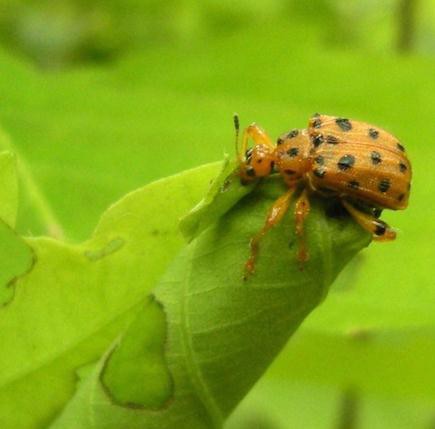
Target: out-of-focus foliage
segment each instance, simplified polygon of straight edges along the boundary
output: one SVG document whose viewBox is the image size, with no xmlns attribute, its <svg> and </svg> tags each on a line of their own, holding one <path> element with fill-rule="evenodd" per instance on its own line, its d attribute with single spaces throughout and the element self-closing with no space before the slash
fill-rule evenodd
<svg viewBox="0 0 435 429">
<path fill-rule="evenodd" d="M 404 142 L 415 170 L 409 209 L 403 212 L 384 212 L 383 217 L 399 230 L 397 242 L 372 245 L 341 275 L 327 301 L 310 317 L 267 375 L 252 392 L 230 425 L 252 428 L 252 421 L 265 428 L 306 427 L 316 429 L 335 429 L 349 418 L 359 428 L 430 428 L 435 418 L 435 374 L 431 359 L 434 353 L 435 253 L 433 244 L 435 200 L 434 146 L 435 88 L 435 6 L 428 0 L 417 1 L 416 35 L 410 55 L 397 55 L 398 1 L 244 1 L 164 2 L 134 1 L 52 2 L 8 0 L 0 4 L 1 33 L 4 49 L 0 54 L 0 122 L 16 143 L 25 179 L 18 218 L 19 232 L 29 235 L 47 233 L 55 222 L 69 240 L 77 241 L 87 237 L 105 208 L 123 194 L 148 182 L 192 166 L 220 159 L 224 151 L 233 153 L 232 112 L 237 110 L 244 124 L 256 120 L 274 136 L 293 127 L 303 127 L 314 111 L 359 118 L 389 129 Z M 64 68 L 63 72 L 41 73 L 23 54 L 46 68 Z"/>
<path fill-rule="evenodd" d="M 286 19 L 290 22 L 295 21 L 315 23 L 322 35 L 323 43 L 352 49 L 356 47 L 385 53 L 396 48 L 401 31 L 400 11 L 403 3 L 415 4 L 415 32 L 412 44 L 414 52 L 435 53 L 435 12 L 430 0 L 359 0 L 346 2 L 334 0 L 263 0 L 234 2 L 226 0 L 206 0 L 199 2 L 192 0 L 168 0 L 164 1 L 152 0 L 86 0 L 3 0 L 0 6 L 0 39 L 10 47 L 31 57 L 41 66 L 55 68 L 85 61 L 109 61 L 134 49 L 162 45 L 174 44 L 185 45 L 210 36 L 216 37 L 236 32 L 248 27 L 261 29 L 263 25 Z"/>
</svg>

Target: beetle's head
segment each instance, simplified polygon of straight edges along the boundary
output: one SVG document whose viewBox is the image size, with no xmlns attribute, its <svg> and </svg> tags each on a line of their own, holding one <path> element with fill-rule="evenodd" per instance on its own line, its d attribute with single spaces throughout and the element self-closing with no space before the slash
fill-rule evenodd
<svg viewBox="0 0 435 429">
<path fill-rule="evenodd" d="M 257 144 L 245 151 L 244 157 L 240 163 L 240 174 L 243 181 L 247 182 L 270 175 L 272 173 L 274 166 L 274 157 L 275 159 L 273 148 L 267 145 L 261 144 Z"/>
<path fill-rule="evenodd" d="M 241 147 L 239 145 L 239 118 L 236 113 L 234 116 L 236 154 L 239 162 L 239 172 L 242 182 L 248 183 L 271 174 L 274 168 L 275 154 L 275 148 L 264 130 L 254 123 L 248 126 L 245 130 Z M 252 147 L 247 148 L 248 139 L 253 139 L 255 143 Z"/>
</svg>

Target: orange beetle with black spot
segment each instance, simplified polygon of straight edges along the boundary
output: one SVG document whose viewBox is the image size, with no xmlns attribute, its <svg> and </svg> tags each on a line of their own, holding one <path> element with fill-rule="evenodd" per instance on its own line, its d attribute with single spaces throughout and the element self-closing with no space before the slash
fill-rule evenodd
<svg viewBox="0 0 435 429">
<path fill-rule="evenodd" d="M 246 128 L 243 134 L 241 151 L 236 137 L 236 143 L 242 183 L 251 182 L 276 172 L 280 173 L 288 187 L 288 191 L 275 202 L 269 212 L 264 226 L 250 242 L 251 254 L 246 264 L 247 275 L 254 271 L 260 240 L 269 230 L 280 221 L 288 209 L 292 194 L 302 184 L 303 189 L 295 204 L 296 233 L 299 243 L 298 260 L 304 263 L 309 257 L 303 237 L 304 220 L 309 213 L 310 207 L 308 196 L 312 191 L 324 196 L 339 198 L 348 212 L 363 228 L 372 233 L 375 240 L 384 241 L 395 239 L 396 233 L 384 222 L 378 218 L 383 209 L 403 209 L 407 207 L 411 181 L 411 165 L 399 140 L 386 131 L 367 123 L 331 116 L 316 114 L 309 120 L 308 129 L 295 129 L 280 136 L 275 145 L 264 131 L 254 123 Z M 238 116 L 235 116 L 236 135 L 238 136 L 239 126 Z M 255 145 L 248 150 L 248 141 L 251 137 Z"/>
</svg>

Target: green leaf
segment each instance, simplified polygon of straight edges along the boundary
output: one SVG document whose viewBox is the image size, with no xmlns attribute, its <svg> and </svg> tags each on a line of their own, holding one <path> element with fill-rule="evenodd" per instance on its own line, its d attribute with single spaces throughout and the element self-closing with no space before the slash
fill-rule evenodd
<svg viewBox="0 0 435 429">
<path fill-rule="evenodd" d="M 97 360 L 124 329 L 142 306 L 149 291 L 183 243 L 178 230 L 178 219 L 192 207 L 203 195 L 210 180 L 218 171 L 219 165 L 208 165 L 154 183 L 127 195 L 104 213 L 91 239 L 81 245 L 68 245 L 49 238 L 29 238 L 24 241 L 0 223 L 0 273 L 8 282 L 13 274 L 15 295 L 8 305 L 0 309 L 0 327 L 2 342 L 0 350 L 0 420 L 2 428 L 25 429 L 45 427 L 60 411 L 75 389 L 76 369 Z M 22 275 L 20 252 L 35 256 L 33 268 Z M 9 275 L 14 266 L 21 269 Z M 24 260 L 27 269 L 30 258 Z"/>
<path fill-rule="evenodd" d="M 242 402 L 235 413 L 228 419 L 225 429 L 251 429 L 258 426 L 262 429 L 288 429 L 302 427 L 312 429 L 337 429 L 342 427 L 348 429 L 353 429 L 347 426 L 339 426 L 340 402 L 341 391 L 327 386 L 319 386 L 292 380 L 286 377 L 282 380 L 266 376 L 261 379 Z"/>
<path fill-rule="evenodd" d="M 0 155 L 0 219 L 13 228 L 15 225 L 18 207 L 18 186 L 16 170 L 16 163 L 15 156 L 9 152 L 1 152 Z"/>
<path fill-rule="evenodd" d="M 184 217 L 180 220 L 180 229 L 185 238 L 190 241 L 206 228 L 214 223 L 239 201 L 242 197 L 250 192 L 253 188 L 254 184 L 247 186 L 240 186 L 240 180 L 236 171 L 238 166 L 236 161 L 232 161 L 226 156 L 222 165 L 221 173 L 213 180 L 209 190 L 203 199 Z"/>
<path fill-rule="evenodd" d="M 245 399 L 234 414 L 227 422 L 226 429 L 250 429 L 254 427 L 264 429 L 290 429 L 302 427 L 313 429 L 332 429 L 339 428 L 354 429 L 427 429 L 432 427 L 434 415 L 433 401 L 411 397 L 405 398 L 399 398 L 395 395 L 377 395 L 372 393 L 362 392 L 354 385 L 338 385 L 334 383 L 325 385 L 292 379 L 293 373 L 280 378 L 264 377 L 256 386 Z"/>
<path fill-rule="evenodd" d="M 343 387 L 352 386 L 362 395 L 378 395 L 402 400 L 411 399 L 433 402 L 435 397 L 435 383 L 425 383 L 428 377 L 433 379 L 433 356 L 435 352 L 435 334 L 432 329 L 420 330 L 413 329 L 407 332 L 399 331 L 354 330 L 340 336 L 302 330 L 286 348 L 285 352 L 270 370 L 270 376 L 276 379 L 287 378 L 294 381 L 325 385 L 335 385 Z M 320 366 L 316 351 L 322 350 L 322 362 Z M 335 363 L 347 361 L 345 368 Z M 287 362 L 293 362 L 290 367 Z"/>
<path fill-rule="evenodd" d="M 111 399 L 119 392 L 115 382 L 108 386 L 104 382 L 104 368 L 125 366 L 125 375 L 129 374 L 131 359 L 137 359 L 137 349 L 123 355 L 124 363 L 118 358 L 115 364 L 111 354 L 105 356 L 90 376 L 79 385 L 77 393 L 56 422 L 52 425 L 53 429 L 102 427 L 107 428 L 127 427 L 170 428 L 176 424 L 179 428 L 220 428 L 226 418 L 263 373 L 290 336 L 310 312 L 323 300 L 333 280 L 346 263 L 363 247 L 369 243 L 371 237 L 349 218 L 339 219 L 329 217 L 328 201 L 312 198 L 312 208 L 306 228 L 311 257 L 302 272 L 296 262 L 296 242 L 294 238 L 294 218 L 290 215 L 270 232 L 262 243 L 256 274 L 247 280 L 243 281 L 243 268 L 249 252 L 249 239 L 261 226 L 272 202 L 286 190 L 280 179 L 266 181 L 245 197 L 213 225 L 206 229 L 180 253 L 152 294 L 162 307 L 166 318 L 166 333 L 159 338 L 166 343 L 155 370 L 161 373 L 161 358 L 165 361 L 173 382 L 173 389 L 170 396 L 156 399 L 154 389 L 146 389 L 149 397 L 141 398 L 139 403 L 120 406 Z M 121 344 L 129 344 L 139 331 L 149 340 L 142 347 L 142 357 L 145 361 L 155 348 L 156 339 L 144 332 L 152 330 L 156 322 L 155 316 L 145 317 L 141 313 L 121 340 Z M 129 396 L 133 398 L 138 384 L 133 382 Z M 161 403 L 159 410 L 143 404 Z M 141 407 L 141 412 L 134 412 L 130 407 Z M 125 396 L 126 384 L 120 388 Z M 138 380 L 146 385 L 147 379 Z M 150 383 L 155 383 L 154 373 Z M 152 357 L 149 370 L 153 368 Z"/>
<path fill-rule="evenodd" d="M 19 277 L 31 269 L 33 262 L 33 254 L 31 250 L 26 244 L 12 229 L 15 223 L 18 205 L 18 186 L 17 181 L 15 156 L 9 152 L 2 152 L 0 155 L 0 307 L 6 305 L 13 297 L 16 283 Z"/>
<path fill-rule="evenodd" d="M 7 224 L 0 220 L 0 313 L 1 307 L 7 305 L 13 298 L 16 288 L 17 283 L 19 283 L 20 277 L 27 273 L 32 268 L 34 261 L 34 256 L 31 249 Z"/>
</svg>

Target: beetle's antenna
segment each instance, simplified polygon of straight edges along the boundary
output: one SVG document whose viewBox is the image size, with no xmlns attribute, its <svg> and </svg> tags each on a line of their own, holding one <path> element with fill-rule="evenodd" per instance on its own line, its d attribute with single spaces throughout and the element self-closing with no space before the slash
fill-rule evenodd
<svg viewBox="0 0 435 429">
<path fill-rule="evenodd" d="M 239 136 L 240 126 L 239 117 L 237 113 L 234 113 L 233 118 L 234 125 L 235 131 L 235 144 L 236 154 L 240 162 L 241 158 L 239 148 Z"/>
</svg>

